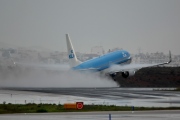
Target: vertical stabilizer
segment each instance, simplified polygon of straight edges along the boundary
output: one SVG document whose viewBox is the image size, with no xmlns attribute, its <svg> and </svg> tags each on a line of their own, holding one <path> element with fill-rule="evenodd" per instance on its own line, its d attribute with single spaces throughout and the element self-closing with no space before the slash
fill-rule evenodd
<svg viewBox="0 0 180 120">
<path fill-rule="evenodd" d="M 69 61 L 71 67 L 74 67 L 80 64 L 81 62 L 77 59 L 74 48 L 73 47 L 71 40 L 68 34 L 66 34 L 66 35 L 67 49 Z"/>
</svg>

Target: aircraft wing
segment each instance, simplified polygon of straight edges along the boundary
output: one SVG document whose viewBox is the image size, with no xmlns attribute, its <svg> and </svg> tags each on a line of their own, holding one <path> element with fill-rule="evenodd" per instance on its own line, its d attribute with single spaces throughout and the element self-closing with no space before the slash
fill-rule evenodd
<svg viewBox="0 0 180 120">
<path fill-rule="evenodd" d="M 162 63 L 148 64 L 135 64 L 121 65 L 112 65 L 109 69 L 109 74 L 111 74 L 119 72 L 132 71 L 136 71 L 142 68 L 151 67 L 156 66 L 163 65 L 171 63 L 172 59 L 171 58 L 171 53 L 169 50 L 169 61 L 167 62 Z"/>
</svg>

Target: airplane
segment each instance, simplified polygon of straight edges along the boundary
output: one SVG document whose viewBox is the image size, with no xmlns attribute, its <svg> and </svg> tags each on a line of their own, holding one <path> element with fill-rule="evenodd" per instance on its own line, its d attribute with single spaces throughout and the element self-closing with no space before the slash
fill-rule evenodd
<svg viewBox="0 0 180 120">
<path fill-rule="evenodd" d="M 171 53 L 169 50 L 169 60 L 168 62 L 153 64 L 149 64 L 143 65 L 143 64 L 135 66 L 136 67 L 130 67 L 132 59 L 132 58 L 129 52 L 125 50 L 119 50 L 105 54 L 101 56 L 82 62 L 79 60 L 78 60 L 73 46 L 70 38 L 69 34 L 66 34 L 66 39 L 68 55 L 70 66 L 73 69 L 71 70 L 81 71 L 85 71 L 102 72 L 106 74 L 107 74 L 113 78 L 118 74 L 116 73 L 121 73 L 121 74 L 123 78 L 127 78 L 131 76 L 135 75 L 136 71 L 142 68 L 156 66 L 163 65 L 171 63 Z"/>
</svg>

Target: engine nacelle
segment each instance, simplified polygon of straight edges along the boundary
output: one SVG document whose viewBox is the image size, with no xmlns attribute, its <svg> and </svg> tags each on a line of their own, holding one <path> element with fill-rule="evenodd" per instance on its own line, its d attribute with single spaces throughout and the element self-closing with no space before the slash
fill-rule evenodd
<svg viewBox="0 0 180 120">
<path fill-rule="evenodd" d="M 122 76 L 123 78 L 127 78 L 127 77 L 135 75 L 135 71 L 124 71 L 126 72 L 122 72 Z"/>
</svg>

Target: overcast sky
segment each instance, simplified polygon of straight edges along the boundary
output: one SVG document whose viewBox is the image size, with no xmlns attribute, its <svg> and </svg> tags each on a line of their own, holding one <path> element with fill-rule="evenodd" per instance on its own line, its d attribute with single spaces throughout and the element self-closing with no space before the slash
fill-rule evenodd
<svg viewBox="0 0 180 120">
<path fill-rule="evenodd" d="M 117 47 L 125 49 L 132 53 L 137 53 L 139 48 L 141 48 L 143 52 L 158 52 L 156 51 L 167 53 L 170 49 L 173 54 L 180 54 L 180 0 L 0 0 L 0 43 L 10 43 L 15 45 L 28 47 L 37 46 L 58 51 L 66 51 L 65 33 L 69 33 L 74 46 L 75 50 L 81 52 L 89 52 L 93 46 L 104 46 L 105 51 Z"/>
</svg>

